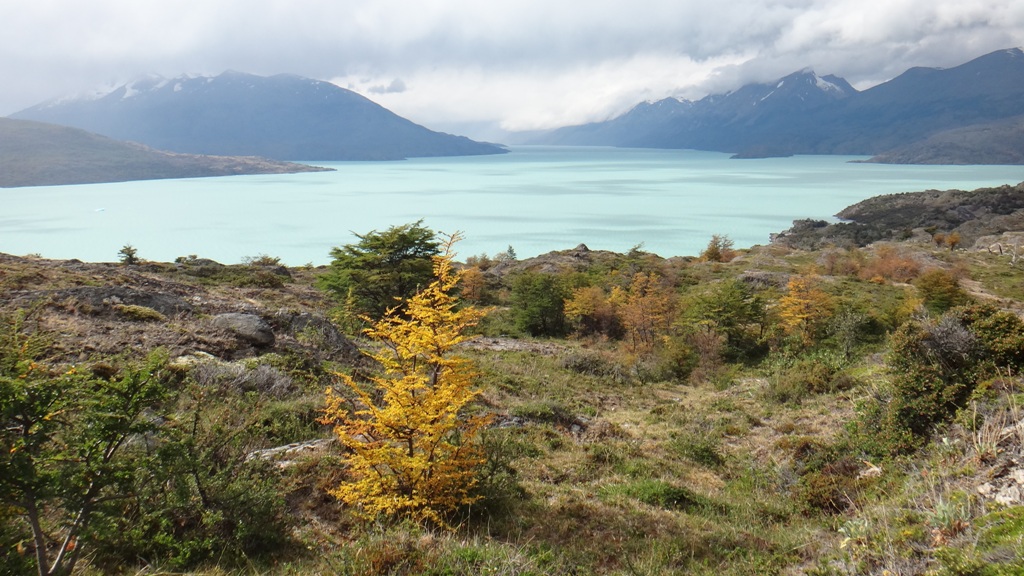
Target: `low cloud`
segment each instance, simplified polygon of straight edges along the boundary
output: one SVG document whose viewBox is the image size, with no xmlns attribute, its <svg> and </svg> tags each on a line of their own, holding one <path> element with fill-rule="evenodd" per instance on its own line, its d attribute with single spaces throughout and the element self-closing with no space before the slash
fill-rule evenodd
<svg viewBox="0 0 1024 576">
<path fill-rule="evenodd" d="M 5 88 L 0 95 L 0 116 L 52 98 L 149 73 L 172 77 L 184 73 L 216 74 L 229 69 L 267 75 L 285 72 L 332 81 L 351 88 L 423 125 L 499 125 L 509 130 L 539 129 L 608 118 L 641 101 L 677 96 L 694 99 L 756 81 L 765 82 L 809 66 L 821 74 L 837 74 L 861 89 L 888 79 L 913 66 L 952 66 L 994 50 L 1019 45 L 1024 35 L 1024 3 L 1017 0 L 733 0 L 727 3 L 695 0 L 596 0 L 586 3 L 553 0 L 444 0 L 414 4 L 401 0 L 310 0 L 299 5 L 281 0 L 184 0 L 174 3 L 142 3 L 132 0 L 93 0 L 87 3 L 1 2 L 0 72 Z"/>
<path fill-rule="evenodd" d="M 383 85 L 378 85 L 372 86 L 367 89 L 367 92 L 373 94 L 396 94 L 405 92 L 407 88 L 405 83 L 400 79 L 393 79 L 391 83 L 385 86 Z"/>
</svg>

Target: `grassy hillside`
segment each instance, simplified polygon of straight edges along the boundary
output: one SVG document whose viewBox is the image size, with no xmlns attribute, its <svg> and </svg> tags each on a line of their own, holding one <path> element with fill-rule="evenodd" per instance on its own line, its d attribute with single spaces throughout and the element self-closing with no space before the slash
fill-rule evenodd
<svg viewBox="0 0 1024 576">
<path fill-rule="evenodd" d="M 0 187 L 40 186 L 173 178 L 184 178 L 267 173 L 289 173 L 325 170 L 305 165 L 254 158 L 205 156 L 162 152 L 137 144 L 118 141 L 81 130 L 36 122 L 0 118 Z"/>
<path fill-rule="evenodd" d="M 714 237 L 702 257 L 663 258 L 636 249 L 627 254 L 571 250 L 520 261 L 510 254 L 466 257 L 462 302 L 490 308 L 477 338 L 460 350 L 474 365 L 481 394 L 470 412 L 490 417 L 475 503 L 449 517 L 450 530 L 388 517 L 366 522 L 327 492 L 346 480 L 344 453 L 320 418 L 326 386 L 339 386 L 338 371 L 361 381 L 379 369 L 358 351 L 379 346 L 361 335 L 344 307 L 313 286 L 328 269 L 284 268 L 268 255 L 227 266 L 192 256 L 171 263 L 89 264 L 10 256 L 0 258 L 4 394 L 22 384 L 58 381 L 95 402 L 135 374 L 148 374 L 154 396 L 122 453 L 127 466 L 96 509 L 93 524 L 73 541 L 82 574 L 196 571 L 201 574 L 985 574 L 1020 574 L 1024 569 L 1024 431 L 1022 366 L 1024 362 L 1024 273 L 1009 254 L 936 245 L 927 233 L 919 240 L 803 250 L 777 245 L 735 251 L 726 237 Z M 3 559 L 14 573 L 30 573 L 34 550 L 22 504 L 0 508 Z M 53 534 L 74 503 L 57 493 L 46 497 L 41 520 Z M 45 420 L 73 428 L 94 409 L 86 403 Z M 226 313 L 261 320 L 255 331 L 222 322 Z M 0 481 L 6 501 L 17 487 Z"/>
</svg>

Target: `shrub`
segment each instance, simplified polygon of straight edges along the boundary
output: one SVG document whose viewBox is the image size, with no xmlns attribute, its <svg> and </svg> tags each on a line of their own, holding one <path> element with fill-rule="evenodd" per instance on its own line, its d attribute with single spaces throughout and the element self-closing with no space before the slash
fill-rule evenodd
<svg viewBox="0 0 1024 576">
<path fill-rule="evenodd" d="M 134 440 L 160 432 L 156 420 L 148 415 L 170 394 L 171 373 L 165 369 L 167 357 L 154 353 L 145 364 L 126 367 L 117 378 L 107 379 L 73 369 L 60 370 L 37 361 L 38 340 L 23 335 L 19 318 L 5 324 L 0 332 L 0 470 L 0 516 L 17 518 L 24 532 L 30 532 L 36 567 L 40 575 L 71 573 L 83 550 L 103 544 L 103 527 L 123 517 L 118 508 L 124 494 L 132 494 L 131 473 L 148 463 Z M 7 529 L 0 531 L 0 538 L 11 538 Z"/>
<path fill-rule="evenodd" d="M 818 287 L 819 281 L 816 276 L 798 275 L 790 278 L 786 293 L 779 299 L 777 307 L 780 324 L 785 333 L 797 339 L 800 346 L 807 347 L 818 340 L 827 320 L 832 316 L 833 299 Z"/>
<path fill-rule="evenodd" d="M 985 348 L 955 313 L 947 313 L 937 321 L 916 319 L 905 323 L 891 336 L 887 361 L 892 375 L 890 384 L 862 406 L 853 430 L 857 443 L 869 453 L 883 456 L 911 452 L 921 445 L 937 424 L 949 421 L 967 402 L 977 384 Z"/>
<path fill-rule="evenodd" d="M 564 310 L 564 301 L 568 294 L 556 277 L 550 274 L 527 272 L 516 276 L 512 282 L 510 304 L 516 329 L 532 336 L 563 336 L 566 332 L 566 322 Z"/>
<path fill-rule="evenodd" d="M 759 356 L 764 351 L 761 336 L 764 327 L 766 311 L 763 297 L 756 293 L 749 284 L 738 279 L 732 279 L 713 283 L 702 288 L 692 291 L 684 308 L 683 320 L 695 337 L 708 343 L 707 339 L 696 335 L 700 332 L 720 334 L 724 339 L 718 352 L 730 359 L 739 359 Z M 706 361 L 705 355 L 701 354 L 702 361 Z"/>
<path fill-rule="evenodd" d="M 518 481 L 518 472 L 513 464 L 520 458 L 539 456 L 540 449 L 520 439 L 518 430 L 505 428 L 483 430 L 480 439 L 485 461 L 480 468 L 475 493 L 481 497 L 480 501 L 473 506 L 472 513 L 482 515 L 489 523 L 496 513 L 507 511 L 524 496 L 525 491 Z"/>
<path fill-rule="evenodd" d="M 130 244 L 126 244 L 118 251 L 119 258 L 121 263 L 127 266 L 130 265 L 137 265 L 140 261 L 137 255 L 137 249 Z"/>
<path fill-rule="evenodd" d="M 661 347 L 654 352 L 653 359 L 653 373 L 657 376 L 656 381 L 671 381 L 684 382 L 688 380 L 699 365 L 699 360 L 697 355 L 683 338 L 668 338 Z M 710 376 L 714 370 L 705 373 L 706 376 Z"/>
<path fill-rule="evenodd" d="M 999 310 L 993 306 L 985 304 L 976 304 L 955 309 L 950 313 L 955 317 L 977 337 L 984 352 L 983 356 L 987 364 L 992 368 L 1004 368 L 1017 372 L 1024 370 L 1024 321 L 1014 313 Z"/>
<path fill-rule="evenodd" d="M 700 260 L 706 262 L 728 262 L 735 258 L 735 251 L 733 250 L 734 242 L 727 236 L 715 234 L 709 241 L 706 247 L 700 254 Z"/>
<path fill-rule="evenodd" d="M 625 299 L 625 294 L 617 287 L 612 289 L 611 293 L 606 294 L 604 289 L 598 286 L 586 286 L 574 289 L 564 304 L 564 314 L 572 324 L 576 333 L 581 336 L 589 336 L 600 335 L 617 339 L 622 337 L 624 333 L 621 315 L 619 308 Z"/>
<path fill-rule="evenodd" d="M 970 300 L 969 295 L 961 289 L 957 280 L 953 275 L 944 270 L 936 268 L 925 272 L 918 277 L 914 283 L 923 297 L 925 307 L 934 314 L 941 314 L 954 307 L 967 304 Z"/>
<path fill-rule="evenodd" d="M 877 251 L 874 258 L 870 259 L 860 270 L 859 275 L 861 279 L 871 279 L 878 277 L 897 282 L 908 282 L 914 279 L 920 273 L 920 264 L 911 257 L 905 255 L 899 250 L 890 246 L 882 246 Z"/>
<path fill-rule="evenodd" d="M 566 355 L 559 361 L 562 368 L 581 374 L 596 376 L 603 376 L 616 373 L 615 367 L 611 361 L 599 352 L 584 350 L 572 352 Z"/>
<path fill-rule="evenodd" d="M 356 235 L 359 242 L 331 249 L 332 261 L 327 271 L 317 279 L 317 285 L 342 305 L 350 308 L 353 316 L 365 314 L 372 319 L 382 318 L 388 310 L 395 307 L 399 299 L 411 297 L 419 288 L 427 286 L 433 280 L 432 257 L 440 253 L 440 243 L 435 232 L 418 222 L 392 227 L 383 232 L 372 231 L 363 235 Z"/>
<path fill-rule="evenodd" d="M 811 394 L 831 393 L 852 388 L 856 383 L 855 379 L 841 372 L 846 363 L 843 355 L 834 352 L 820 351 L 806 356 L 794 359 L 784 358 L 776 359 L 769 378 L 769 383 L 765 393 L 767 398 L 778 403 L 798 403 Z"/>
<path fill-rule="evenodd" d="M 947 315 L 934 323 L 915 321 L 904 324 L 891 338 L 888 362 L 893 372 L 892 416 L 896 425 L 905 427 L 917 436 L 926 435 L 934 424 L 946 420 L 965 404 L 975 385 L 975 367 L 979 350 L 975 336 L 955 317 Z"/>
<path fill-rule="evenodd" d="M 226 565 L 278 551 L 289 542 L 280 473 L 275 463 L 249 456 L 254 450 L 265 448 L 284 424 L 259 394 L 245 393 L 213 376 L 213 372 L 196 371 L 203 384 L 190 377 L 164 405 L 155 408 L 148 421 L 156 430 L 131 444 L 135 467 L 124 479 L 121 496 L 109 503 L 116 512 L 95 528 L 97 543 L 94 564 L 102 570 L 121 569 L 126 558 L 145 558 L 147 562 L 182 571 L 214 559 Z"/>
<path fill-rule="evenodd" d="M 231 283 L 237 287 L 274 289 L 284 287 L 286 278 L 270 269 L 255 267 L 238 274 L 232 279 Z"/>
<path fill-rule="evenodd" d="M 864 485 L 864 481 L 858 477 L 860 465 L 853 457 L 844 457 L 825 465 L 819 470 L 812 470 L 801 477 L 797 487 L 797 497 L 806 507 L 808 511 L 823 512 L 830 514 L 842 513 L 852 506 Z"/>
<path fill-rule="evenodd" d="M 280 258 L 261 253 L 255 256 L 247 256 L 242 259 L 243 264 L 250 266 L 261 267 L 272 267 L 283 266 Z"/>
<path fill-rule="evenodd" d="M 380 516 L 402 517 L 446 527 L 445 515 L 480 499 L 472 490 L 484 459 L 478 440 L 488 417 L 464 414 L 478 394 L 469 360 L 456 354 L 455 348 L 468 338 L 466 333 L 485 313 L 471 306 L 458 308 L 454 293 L 460 274 L 453 268 L 451 245 L 458 240 L 457 234 L 447 243 L 445 254 L 434 258 L 433 268 L 436 279 L 405 302 L 405 317 L 394 309 L 365 332 L 382 346 L 370 355 L 382 368 L 382 373 L 369 378 L 372 388 L 368 389 L 348 375 L 337 374 L 347 397 L 328 387 L 323 422 L 334 426 L 335 433 L 346 448 L 347 479 L 330 491 L 337 499 L 356 508 L 358 514 L 370 519 Z"/>
<path fill-rule="evenodd" d="M 510 409 L 510 414 L 514 416 L 537 422 L 546 422 L 556 424 L 568 425 L 575 422 L 576 418 L 572 415 L 571 411 L 563 405 L 553 400 L 541 400 L 526 403 L 515 406 Z"/>
</svg>

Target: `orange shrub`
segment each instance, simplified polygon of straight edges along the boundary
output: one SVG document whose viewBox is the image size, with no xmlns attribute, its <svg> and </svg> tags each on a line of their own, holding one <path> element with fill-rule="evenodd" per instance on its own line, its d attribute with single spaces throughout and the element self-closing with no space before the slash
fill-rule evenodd
<svg viewBox="0 0 1024 576">
<path fill-rule="evenodd" d="M 910 282 L 919 275 L 921 268 L 917 261 L 896 248 L 889 246 L 883 246 L 877 249 L 875 256 L 867 261 L 860 271 L 858 276 L 862 279 L 867 280 L 879 277 L 895 282 Z"/>
</svg>

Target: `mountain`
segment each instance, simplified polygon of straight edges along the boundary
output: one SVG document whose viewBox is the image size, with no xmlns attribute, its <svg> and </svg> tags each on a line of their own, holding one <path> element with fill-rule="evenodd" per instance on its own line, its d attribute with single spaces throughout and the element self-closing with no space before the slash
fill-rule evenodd
<svg viewBox="0 0 1024 576">
<path fill-rule="evenodd" d="M 560 129 L 543 139 L 547 144 L 594 145 L 663 148 L 689 148 L 730 151 L 761 144 L 761 132 L 772 133 L 774 140 L 793 131 L 793 121 L 811 116 L 818 111 L 853 95 L 857 91 L 843 79 L 832 76 L 819 77 L 813 71 L 803 70 L 768 84 L 752 84 L 723 95 L 712 95 L 695 102 L 670 98 L 655 102 L 639 104 L 623 116 L 604 122 Z"/>
<path fill-rule="evenodd" d="M 868 161 L 877 163 L 910 164 L 1024 164 L 1024 116 L 1018 116 L 1000 122 L 980 124 L 939 132 L 919 141 L 873 157 Z"/>
<path fill-rule="evenodd" d="M 688 148 L 738 153 L 742 157 L 824 154 L 874 155 L 912 144 L 944 131 L 1001 121 L 1024 114 L 1024 52 L 1017 48 L 995 52 L 950 69 L 913 68 L 890 81 L 860 92 L 836 76 L 820 76 L 806 69 L 771 83 L 747 85 L 728 94 L 712 95 L 695 102 L 673 99 L 640 104 L 625 114 L 609 121 L 558 129 L 539 139 L 537 143 L 666 148 Z"/>
<path fill-rule="evenodd" d="M 95 97 L 58 100 L 34 106 L 10 116 L 17 119 L 33 120 L 80 128 L 120 140 L 135 141 L 159 149 L 183 153 L 256 156 L 285 160 L 323 161 L 342 160 L 391 160 L 415 157 L 491 154 L 506 152 L 502 147 L 430 130 L 405 119 L 355 93 L 326 82 L 290 75 L 263 77 L 236 72 L 227 72 L 215 77 L 150 78 L 127 84 Z"/>
<path fill-rule="evenodd" d="M 118 141 L 78 129 L 30 121 L 0 118 L 0 187 L 59 185 L 169 178 L 180 178 L 269 173 L 290 173 L 327 170 L 312 166 L 254 158 L 202 156 L 159 151 L 137 144 Z"/>
</svg>

